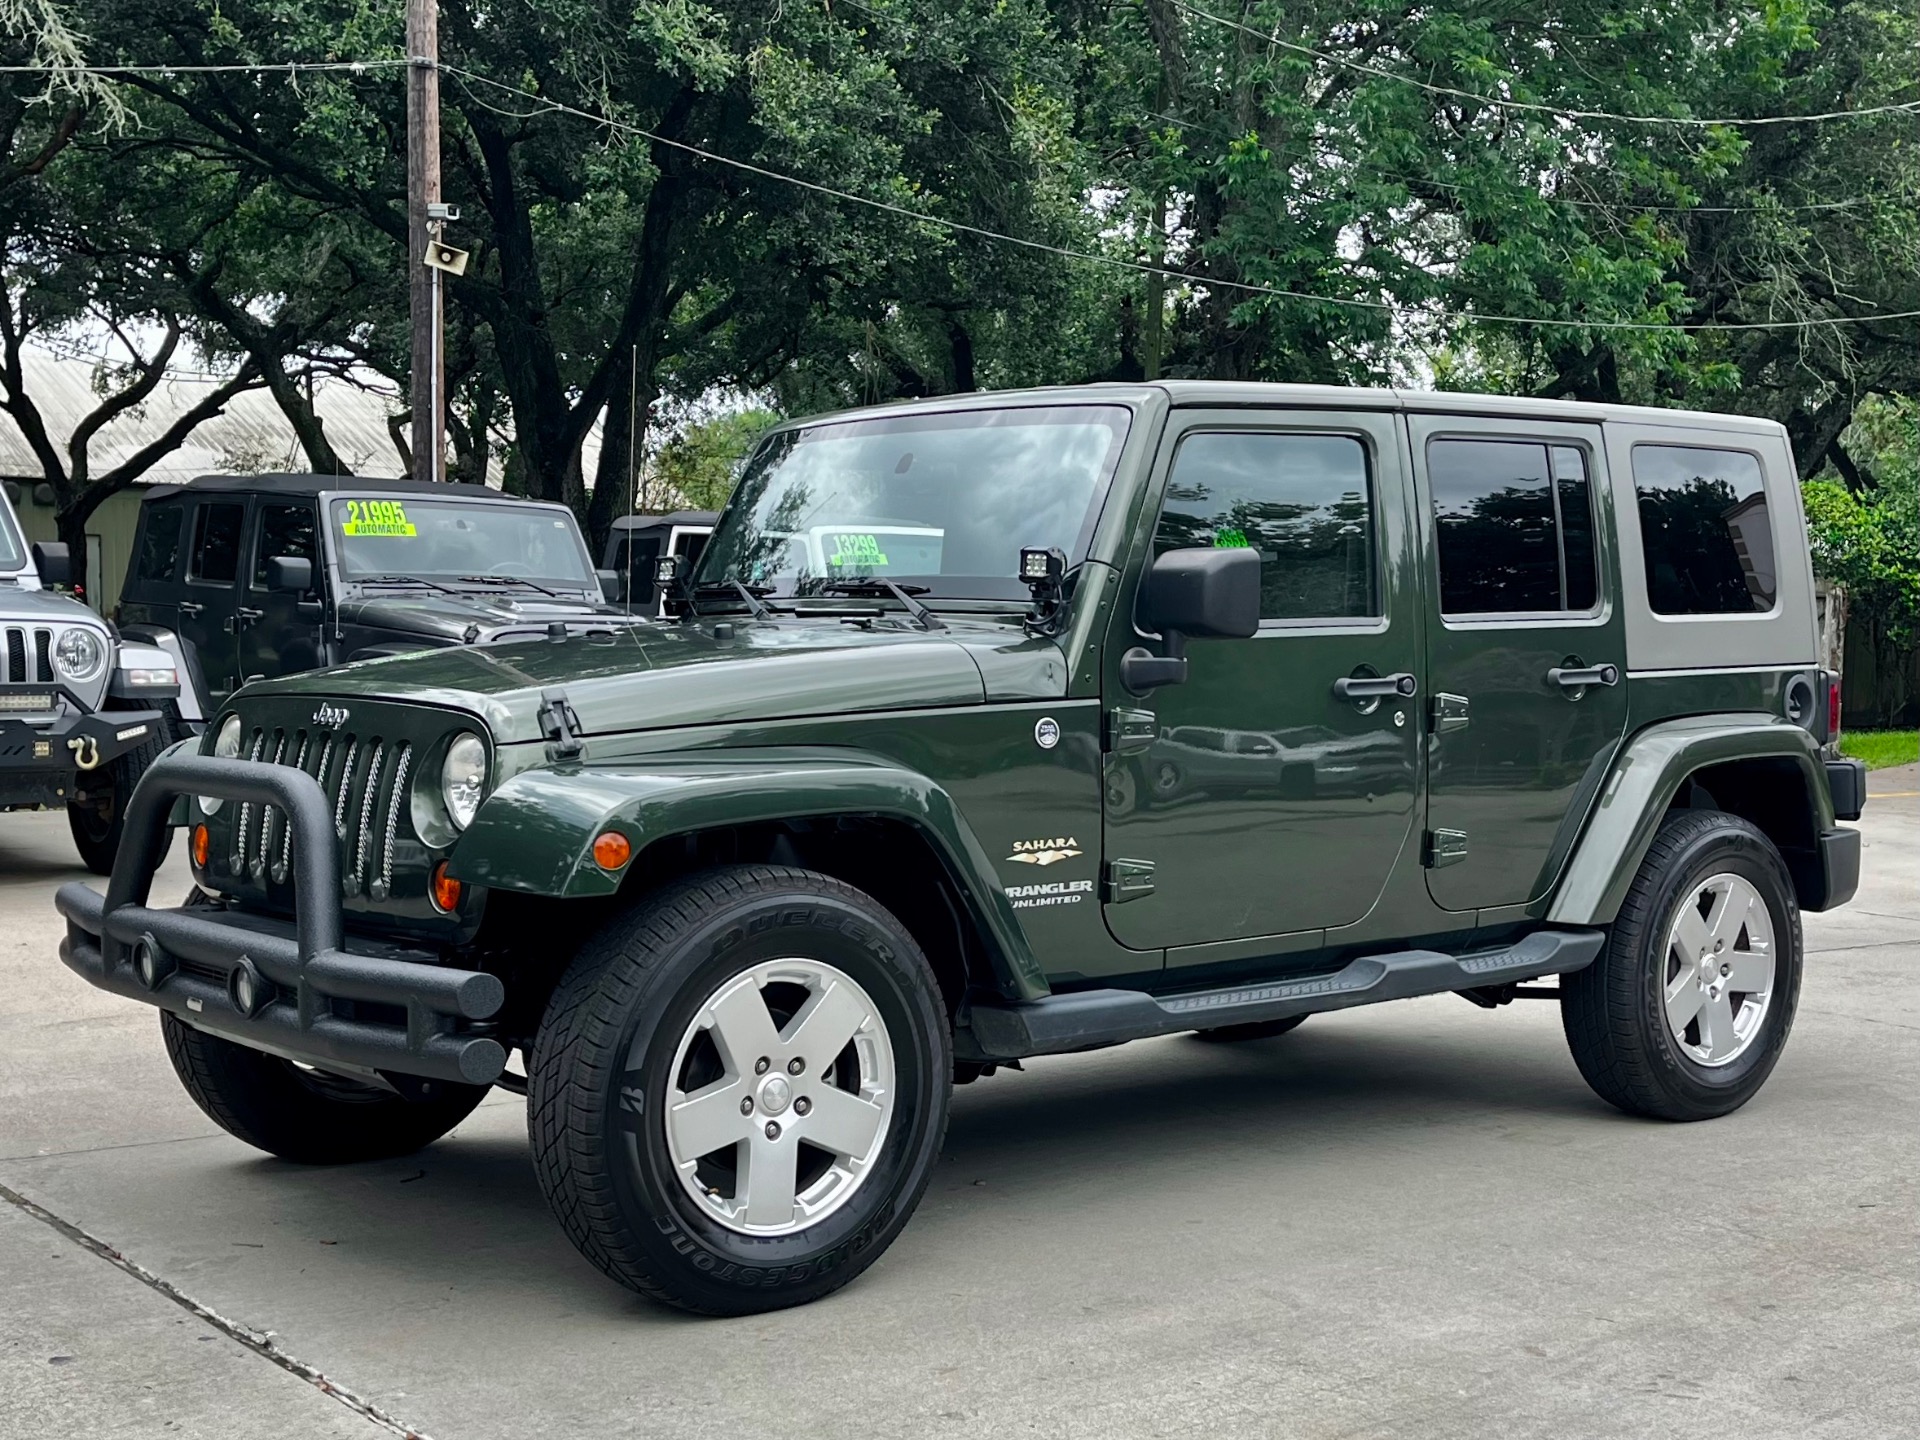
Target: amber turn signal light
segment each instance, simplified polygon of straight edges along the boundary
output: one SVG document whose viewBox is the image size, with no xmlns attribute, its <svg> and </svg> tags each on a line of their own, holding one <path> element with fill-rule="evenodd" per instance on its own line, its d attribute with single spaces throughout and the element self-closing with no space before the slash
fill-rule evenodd
<svg viewBox="0 0 1920 1440">
<path fill-rule="evenodd" d="M 193 865 L 197 868 L 203 869 L 207 866 L 210 849 L 210 840 L 208 828 L 205 824 L 199 824 L 192 829 L 190 837 L 190 854 Z"/>
<path fill-rule="evenodd" d="M 592 851 L 595 862 L 602 868 L 609 871 L 615 871 L 626 865 L 632 854 L 631 842 L 620 832 L 610 830 L 599 834 L 593 842 Z"/>
<path fill-rule="evenodd" d="M 449 876 L 447 862 L 443 860 L 433 866 L 430 876 L 429 894 L 434 906 L 444 913 L 451 913 L 458 909 L 463 893 L 463 883 Z"/>
</svg>

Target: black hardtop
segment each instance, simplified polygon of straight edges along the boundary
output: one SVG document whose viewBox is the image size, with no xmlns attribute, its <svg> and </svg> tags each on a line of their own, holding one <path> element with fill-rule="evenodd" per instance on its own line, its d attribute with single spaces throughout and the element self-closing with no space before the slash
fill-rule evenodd
<svg viewBox="0 0 1920 1440">
<path fill-rule="evenodd" d="M 404 479 L 294 473 L 251 475 L 204 474 L 184 484 L 151 487 L 142 498 L 145 504 L 165 503 L 203 493 L 261 493 L 310 497 L 329 492 L 422 495 L 443 499 L 512 501 L 543 504 L 548 503 L 469 483 L 441 483 Z"/>
</svg>

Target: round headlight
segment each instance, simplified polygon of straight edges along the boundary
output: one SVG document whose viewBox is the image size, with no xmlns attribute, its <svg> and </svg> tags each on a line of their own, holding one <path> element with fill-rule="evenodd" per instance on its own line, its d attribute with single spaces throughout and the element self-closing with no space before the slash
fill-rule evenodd
<svg viewBox="0 0 1920 1440">
<path fill-rule="evenodd" d="M 474 817 L 482 798 L 486 777 L 486 752 L 480 738 L 464 732 L 449 745 L 441 774 L 442 799 L 449 819 L 456 829 L 464 830 Z"/>
<path fill-rule="evenodd" d="M 63 679 L 84 683 L 98 675 L 105 662 L 106 646 L 97 632 L 85 627 L 70 627 L 61 632 L 54 644 L 51 652 L 54 669 Z"/>
<path fill-rule="evenodd" d="M 222 723 L 216 734 L 212 757 L 226 759 L 238 758 L 240 752 L 242 736 L 242 727 L 238 716 L 229 715 Z M 203 814 L 211 816 L 219 811 L 223 802 L 217 797 L 198 796 L 196 802 Z"/>
</svg>

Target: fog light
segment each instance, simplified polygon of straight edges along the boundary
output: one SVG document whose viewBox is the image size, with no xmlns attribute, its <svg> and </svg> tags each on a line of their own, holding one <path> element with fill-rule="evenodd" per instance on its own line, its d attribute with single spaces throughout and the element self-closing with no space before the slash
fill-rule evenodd
<svg viewBox="0 0 1920 1440">
<path fill-rule="evenodd" d="M 210 841 L 208 827 L 203 824 L 194 826 L 190 836 L 190 853 L 192 864 L 199 869 L 205 869 L 209 861 Z"/>
<path fill-rule="evenodd" d="M 458 909 L 463 895 L 464 887 L 462 883 L 448 874 L 448 862 L 443 860 L 435 864 L 430 874 L 429 895 L 434 907 L 443 913 L 451 914 Z"/>
<path fill-rule="evenodd" d="M 174 968 L 172 959 L 151 934 L 143 934 L 133 947 L 132 962 L 136 974 L 143 985 L 151 991 L 160 989 Z"/>
<path fill-rule="evenodd" d="M 268 1003 L 273 993 L 271 984 L 261 975 L 249 959 L 243 956 L 229 977 L 229 994 L 234 1006 L 244 1017 L 252 1018 Z"/>
<path fill-rule="evenodd" d="M 624 834 L 612 830 L 600 833 L 592 843 L 593 859 L 602 868 L 611 872 L 622 868 L 630 859 L 632 851 L 631 843 Z"/>
</svg>

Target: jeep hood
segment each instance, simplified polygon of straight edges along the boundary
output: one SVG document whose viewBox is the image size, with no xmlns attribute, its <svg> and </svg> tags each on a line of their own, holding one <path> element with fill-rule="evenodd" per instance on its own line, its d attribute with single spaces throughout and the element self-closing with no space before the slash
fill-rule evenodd
<svg viewBox="0 0 1920 1440">
<path fill-rule="evenodd" d="M 250 685 L 240 696 L 271 695 L 395 701 L 464 710 L 483 718 L 498 743 L 540 741 L 541 691 L 563 687 L 587 735 L 876 710 L 974 705 L 992 698 L 1055 698 L 1065 693 L 1065 666 L 1058 647 L 1000 622 L 973 623 L 955 616 L 952 630 L 926 633 L 885 624 L 866 629 L 840 622 L 802 618 L 763 623 L 740 619 L 726 638 L 715 638 L 713 627 L 638 623 L 589 637 L 464 646 L 404 654 Z"/>
<path fill-rule="evenodd" d="M 502 632 L 531 627 L 542 627 L 554 620 L 577 621 L 594 618 L 625 624 L 627 617 L 597 601 L 577 596 L 548 597 L 531 590 L 506 594 L 491 592 L 456 594 L 433 592 L 384 593 L 343 599 L 338 608 L 341 621 L 455 643 L 467 642 L 469 629 L 478 628 L 473 640 L 482 642 Z"/>
<path fill-rule="evenodd" d="M 40 589 L 24 589 L 10 582 L 0 582 L 0 621 L 33 624 L 90 624 L 96 631 L 105 629 L 105 624 L 97 614 L 80 601 L 64 593 Z"/>
</svg>

